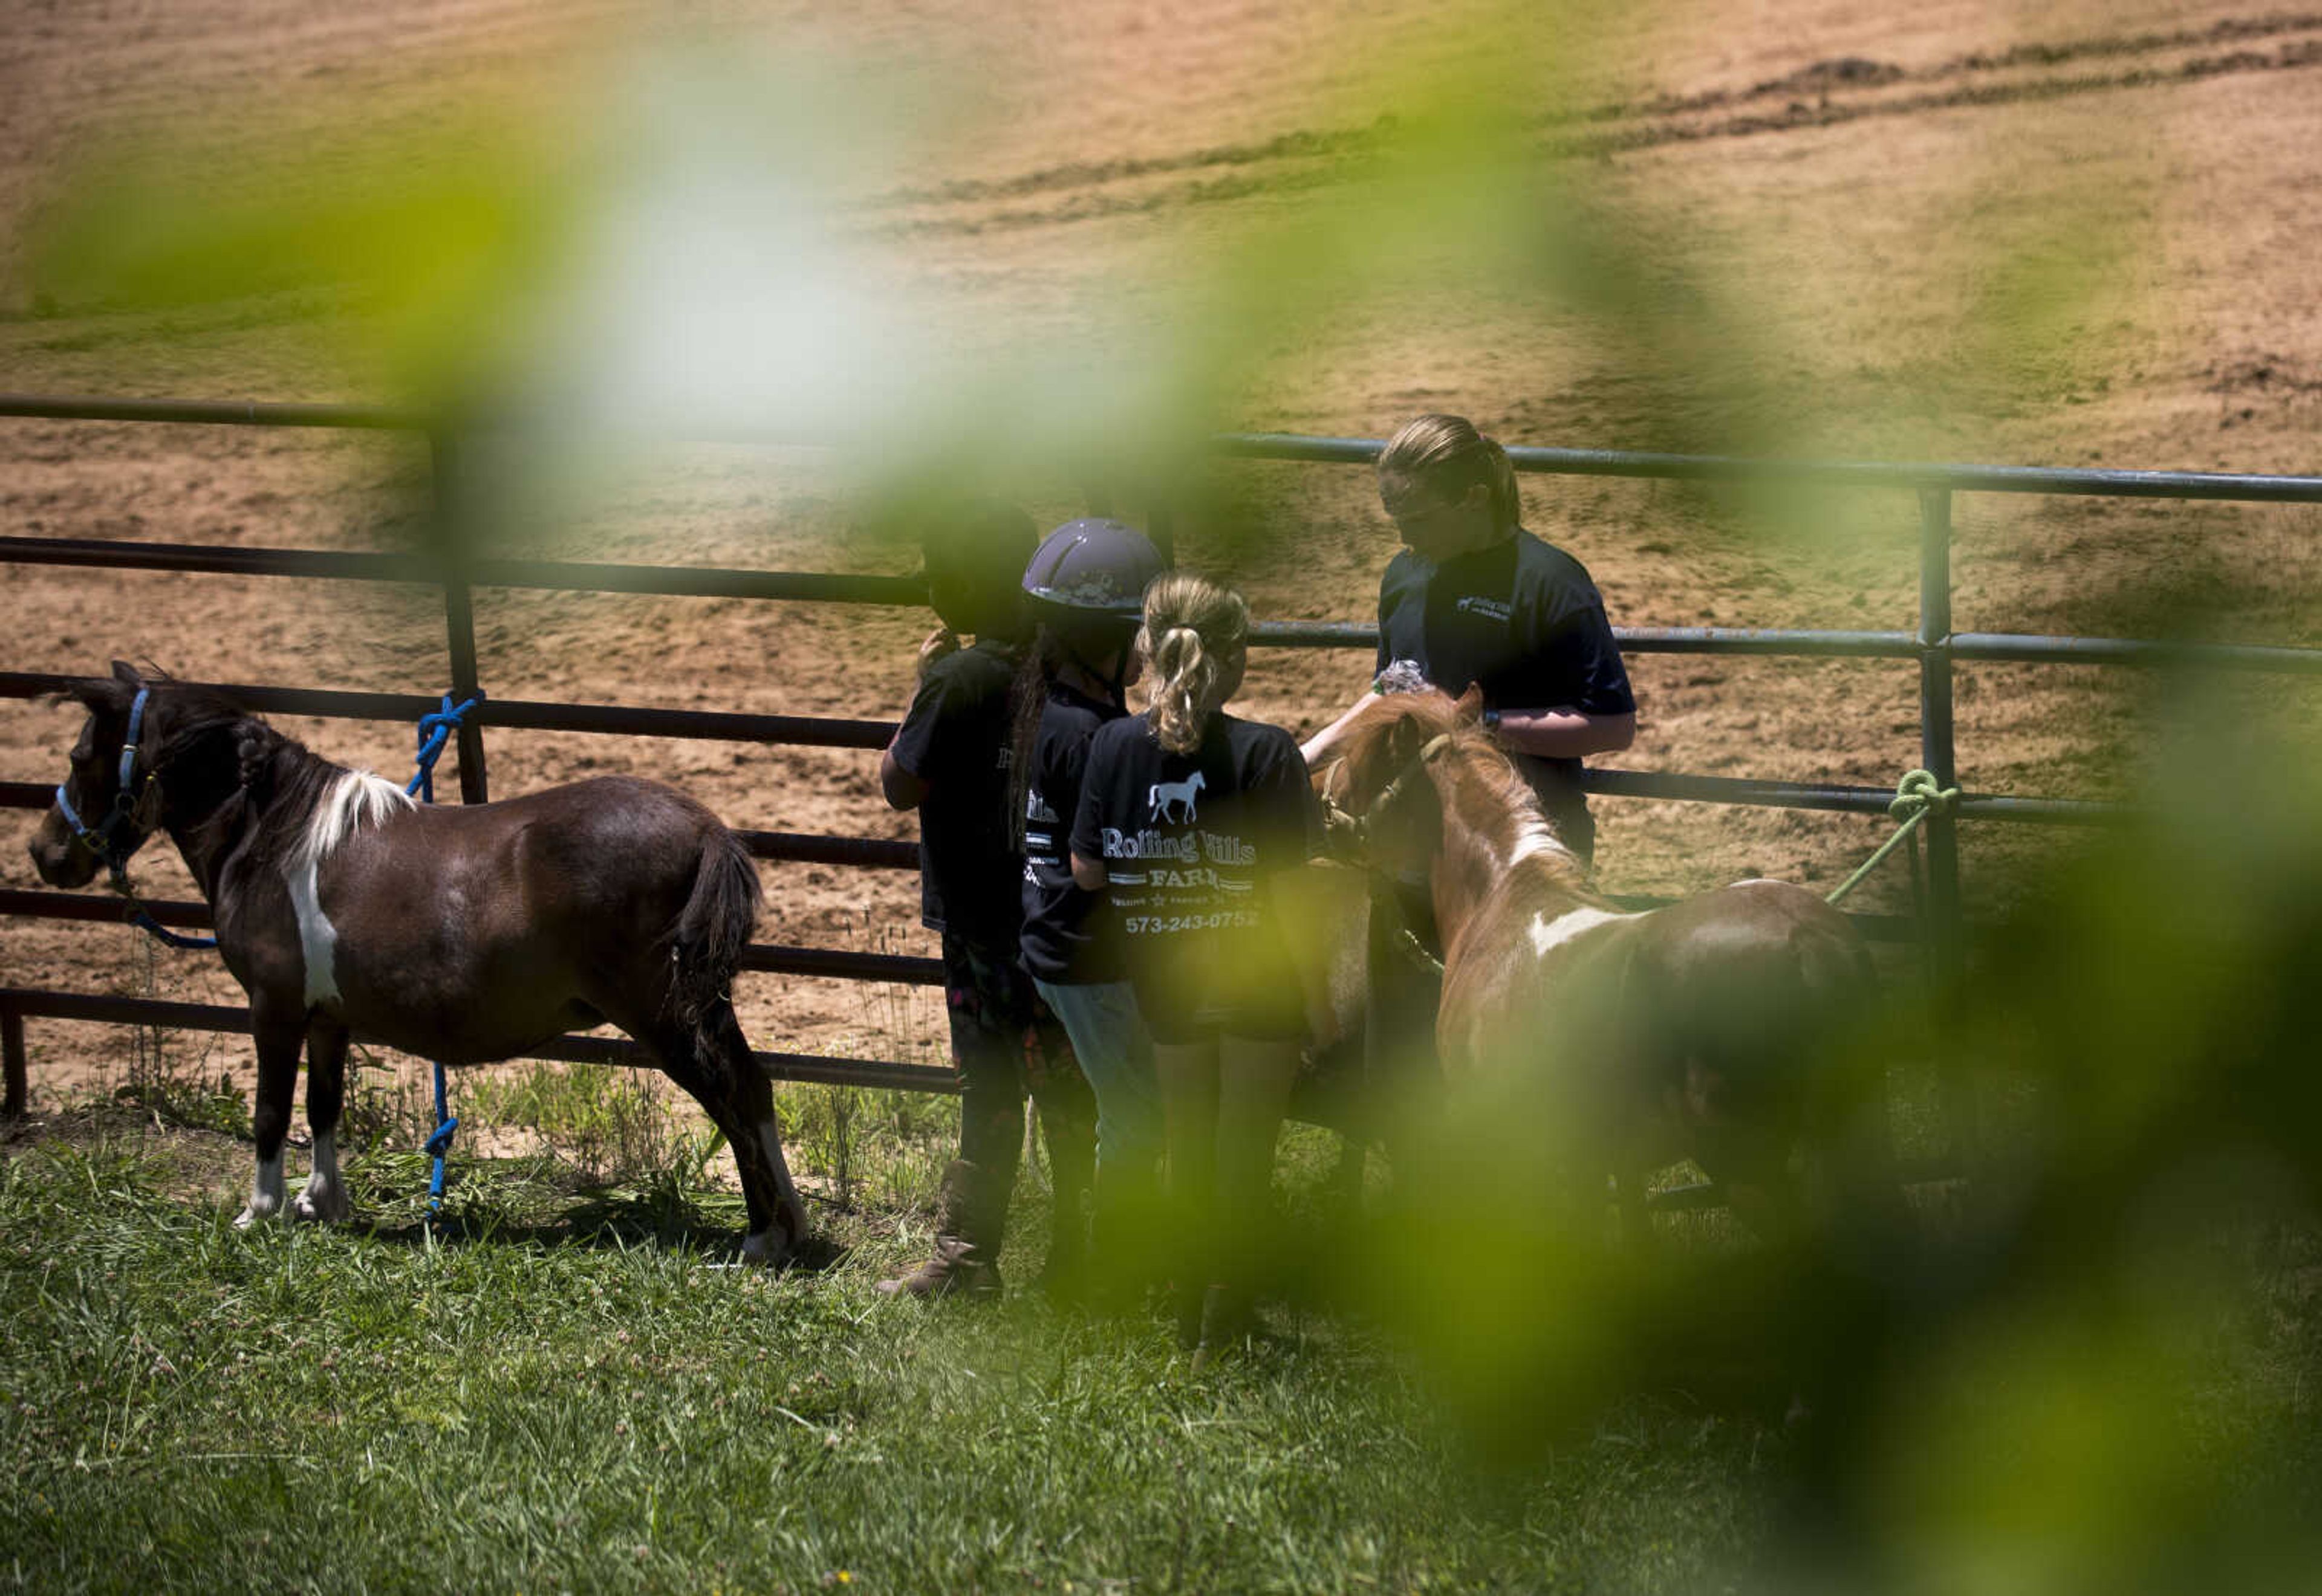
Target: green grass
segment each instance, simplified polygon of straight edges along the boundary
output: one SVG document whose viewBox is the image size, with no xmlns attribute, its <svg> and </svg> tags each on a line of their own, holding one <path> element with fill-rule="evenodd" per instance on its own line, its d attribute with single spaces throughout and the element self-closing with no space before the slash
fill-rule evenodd
<svg viewBox="0 0 2322 1596">
<path fill-rule="evenodd" d="M 1486 1181 L 1456 1211 L 1334 1230 L 1333 1137 L 1303 1126 L 1285 1133 L 1280 1184 L 1296 1257 L 1323 1262 L 1287 1294 L 1431 1303 L 1394 1338 L 1349 1312 L 1273 1304 L 1267 1340 L 1197 1377 L 1160 1316 L 1101 1322 L 1054 1309 L 1029 1289 L 1048 1217 L 1046 1181 L 1028 1161 L 1005 1252 L 1012 1293 L 998 1307 L 887 1302 L 872 1285 L 924 1254 L 927 1179 L 947 1148 L 954 1105 L 933 1099 L 784 1088 L 796 1166 L 814 1181 L 819 1267 L 774 1274 L 734 1266 L 743 1204 L 692 1113 L 620 1072 L 512 1069 L 479 1079 L 454 1105 L 476 1129 L 526 1121 L 548 1138 L 521 1158 L 458 1154 L 443 1215 L 428 1224 L 418 1077 L 365 1061 L 350 1117 L 355 1227 L 234 1229 L 251 1147 L 222 1131 L 198 1063 L 160 1053 L 133 1098 L 83 1105 L 0 1142 L 0 1586 L 45 1591 L 182 1589 L 699 1591 L 1603 1591 L 2123 1589 L 2295 1587 L 2322 1546 L 2307 1523 L 2322 1473 L 2309 1394 L 2322 1364 L 2322 1230 L 2301 1208 L 2172 1199 L 2117 1256 L 2078 1245 L 2121 1223 L 2098 1213 L 2061 1259 L 1946 1209 L 1952 1269 L 1906 1270 L 1890 1302 L 1796 1279 L 1761 1297 L 1766 1261 L 1716 1212 L 1669 1221 L 1670 1256 L 1627 1287 L 1530 1232 Z M 1915 1146 L 1933 1124 L 1927 1083 L 1897 1071 L 1897 1129 Z M 1591 1341 L 1590 1327 L 1663 1344 L 1650 1371 Z M 1796 1430 L 1779 1418 L 1799 1370 L 1830 1405 Z M 1814 1349 L 1771 1384 L 1757 1356 L 1795 1336 Z"/>
<path fill-rule="evenodd" d="M 674 1218 L 636 1197 L 560 1190 L 544 1161 L 467 1172 L 448 1243 L 414 1223 L 416 1157 L 374 1154 L 353 1166 L 357 1199 L 379 1229 L 233 1231 L 231 1201 L 164 1190 L 166 1164 L 128 1143 L 50 1143 L 16 1152 L 0 1177 L 0 1296 L 9 1329 L 0 1358 L 0 1580 L 36 1589 L 607 1590 L 1218 1590 L 1716 1588 L 1746 1559 L 1769 1507 L 1766 1473 L 1783 1440 L 1748 1423 L 1639 1401 L 1522 1478 L 1471 1473 L 1406 1363 L 1376 1337 L 1338 1320 L 1283 1314 L 1275 1341 L 1196 1379 L 1159 1320 L 1091 1323 L 1020 1292 L 998 1309 L 927 1309 L 875 1299 L 871 1281 L 915 1252 L 924 1234 L 854 1225 L 855 1252 L 822 1272 L 775 1276 L 726 1267 L 734 1224 L 712 1193 Z"/>
</svg>

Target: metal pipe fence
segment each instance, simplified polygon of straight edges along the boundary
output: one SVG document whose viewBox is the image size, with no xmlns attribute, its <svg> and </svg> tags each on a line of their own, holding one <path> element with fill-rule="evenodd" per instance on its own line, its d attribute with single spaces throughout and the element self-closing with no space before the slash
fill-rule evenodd
<svg viewBox="0 0 2322 1596">
<path fill-rule="evenodd" d="M 1945 788 L 1955 784 L 1952 667 L 1962 660 L 2312 674 L 2322 671 L 2322 650 L 1953 632 L 1951 614 L 1952 500 L 1958 492 L 2099 496 L 2227 502 L 2322 504 L 2322 477 L 1844 461 L 1797 461 L 1516 446 L 1509 457 L 1521 472 L 1911 491 L 1918 500 L 1919 625 L 1910 632 L 1617 627 L 1624 652 L 1914 661 L 1919 669 L 1922 762 Z M 0 537 L 0 563 L 306 578 L 437 586 L 443 593 L 450 686 L 463 699 L 481 688 L 471 597 L 477 587 L 885 605 L 921 604 L 925 591 L 914 579 L 471 557 L 455 491 L 457 441 L 443 419 L 392 407 L 101 399 L 0 395 L 0 418 L 407 431 L 430 441 L 440 534 L 434 548 L 407 554 L 239 548 L 58 538 Z M 462 802 L 489 798 L 484 733 L 492 726 L 864 749 L 882 748 L 894 728 L 886 722 L 484 698 L 459 730 Z M 2061 798 L 1965 793 L 1954 814 L 1931 813 L 1924 825 L 1928 867 L 1925 936 L 1939 990 L 1953 990 L 1962 954 L 1957 823 L 1988 819 L 2086 825 L 2119 818 L 2118 805 Z M 242 1009 L 0 987 L 0 1048 L 6 1061 L 5 1114 L 23 1111 L 26 1017 L 77 1018 L 247 1031 Z M 1893 795 L 1888 789 L 1590 769 L 1587 788 L 1605 795 L 1883 815 Z M 439 706 L 434 697 L 227 683 L 224 689 L 258 711 L 408 723 Z M 839 950 L 753 945 L 745 969 L 937 985 L 939 962 Z M 761 1053 L 760 1064 L 777 1078 L 911 1090 L 950 1090 L 950 1071 L 891 1062 Z M 896 869 L 916 865 L 912 844 L 876 839 L 743 832 L 757 858 Z M 1383 447 L 1377 440 L 1234 433 L 1211 441 L 1223 457 L 1367 466 Z M 1263 647 L 1375 648 L 1376 627 L 1359 623 L 1257 623 L 1251 640 Z M 72 894 L 0 890 L 0 915 L 71 919 L 118 919 L 117 906 Z M 565 1037 L 538 1057 L 644 1062 L 632 1044 L 599 1037 Z M 73 679 L 58 673 L 0 672 L 0 698 L 53 693 Z M 1946 1093 L 1961 1147 L 1972 1146 L 1975 1117 L 1960 1072 L 1948 1069 Z M 51 790 L 36 783 L 0 782 L 0 807 L 45 808 Z M 206 925 L 205 904 L 153 905 L 164 924 Z M 1875 936 L 1909 935 L 1898 917 L 1855 917 Z M 787 442 L 766 437 L 683 442 Z"/>
</svg>

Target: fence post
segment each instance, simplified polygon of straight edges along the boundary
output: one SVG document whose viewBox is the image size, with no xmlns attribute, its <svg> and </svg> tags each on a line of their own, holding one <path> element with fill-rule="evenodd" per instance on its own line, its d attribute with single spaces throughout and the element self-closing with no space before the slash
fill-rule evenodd
<svg viewBox="0 0 2322 1596">
<path fill-rule="evenodd" d="M 1973 1088 L 1955 1046 L 1952 1023 L 1964 965 L 1963 934 L 1956 820 L 1949 814 L 1931 809 L 1923 825 L 1927 870 L 1926 925 L 1933 1001 L 1933 1046 L 1957 1163 L 1970 1167 L 1979 1154 L 1980 1138 Z M 1947 488 L 1924 488 L 1920 489 L 1920 620 L 1918 636 L 1923 764 L 1942 789 L 1956 785 L 1952 641 L 1952 494 Z"/>
<path fill-rule="evenodd" d="M 432 479 L 435 510 L 434 532 L 443 571 L 452 693 L 455 702 L 465 702 L 480 690 L 471 590 L 466 579 L 470 527 L 462 501 L 457 444 L 449 433 L 429 434 L 433 465 Z M 462 722 L 455 730 L 462 803 L 480 804 L 489 800 L 481 725 L 473 720 Z"/>
<path fill-rule="evenodd" d="M 14 1120 L 23 1117 L 27 1110 L 27 1056 L 23 1015 L 13 1007 L 0 1006 L 0 1070 L 5 1070 L 5 1099 L 0 1099 L 0 1119 Z"/>
</svg>

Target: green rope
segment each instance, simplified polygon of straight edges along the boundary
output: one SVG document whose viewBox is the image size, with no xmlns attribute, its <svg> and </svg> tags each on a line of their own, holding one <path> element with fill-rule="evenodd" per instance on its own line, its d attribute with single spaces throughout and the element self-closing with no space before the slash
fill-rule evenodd
<svg viewBox="0 0 2322 1596">
<path fill-rule="evenodd" d="M 1897 830 L 1845 880 L 1826 895 L 1826 902 L 1835 906 L 1851 893 L 1887 856 L 1910 837 L 1930 813 L 1952 814 L 1961 795 L 1960 788 L 1941 788 L 1930 771 L 1914 769 L 1904 775 L 1888 807 L 1889 816 L 1900 822 Z"/>
</svg>

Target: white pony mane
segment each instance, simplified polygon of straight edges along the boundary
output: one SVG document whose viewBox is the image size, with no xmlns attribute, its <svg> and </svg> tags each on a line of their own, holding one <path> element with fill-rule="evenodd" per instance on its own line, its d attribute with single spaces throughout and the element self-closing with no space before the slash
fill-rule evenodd
<svg viewBox="0 0 2322 1596">
<path fill-rule="evenodd" d="M 1525 818 L 1517 830 L 1507 862 L 1511 868 L 1523 860 L 1540 854 L 1559 855 L 1577 863 L 1578 855 L 1557 834 L 1546 818 L 1535 816 Z"/>
<path fill-rule="evenodd" d="M 416 807 L 416 800 L 392 782 L 370 771 L 347 770 L 334 777 L 314 807 L 304 831 L 292 848 L 286 864 L 293 871 L 302 871 L 318 865 L 352 834 L 367 825 L 381 823 L 394 813 Z"/>
</svg>

